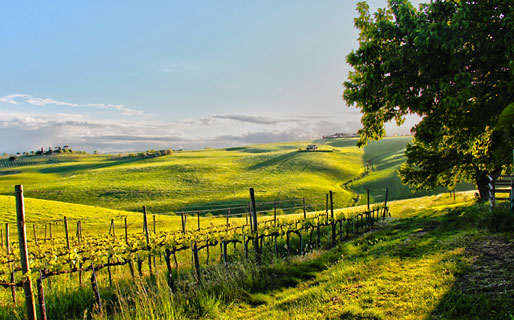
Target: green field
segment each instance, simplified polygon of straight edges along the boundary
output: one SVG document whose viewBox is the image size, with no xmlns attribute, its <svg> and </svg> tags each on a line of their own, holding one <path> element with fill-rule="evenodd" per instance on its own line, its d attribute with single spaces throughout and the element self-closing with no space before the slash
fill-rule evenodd
<svg viewBox="0 0 514 320">
<path fill-rule="evenodd" d="M 29 246 L 35 248 L 34 227 L 41 248 L 53 245 L 45 241 L 48 223 L 52 221 L 54 238 L 64 238 L 63 217 L 70 219 L 71 239 L 76 246 L 75 221 L 82 221 L 84 235 L 108 238 L 110 221 L 114 219 L 118 239 L 122 237 L 124 220 L 127 216 L 129 232 L 142 234 L 142 206 L 146 205 L 151 216 L 155 213 L 157 231 L 181 231 L 181 219 L 177 211 L 189 211 L 188 230 L 196 228 L 196 210 L 201 210 L 201 226 L 225 224 L 226 207 L 239 207 L 244 213 L 248 199 L 248 188 L 255 187 L 260 224 L 269 219 L 273 204 L 269 200 L 278 200 L 279 213 L 294 213 L 278 219 L 303 218 L 301 198 L 306 198 L 307 211 L 324 210 L 326 192 L 333 190 L 336 214 L 350 217 L 365 209 L 366 191 L 370 189 L 371 201 L 382 203 L 387 186 L 392 217 L 375 225 L 374 229 L 351 237 L 332 249 L 329 239 L 330 227 L 322 228 L 322 249 L 311 248 L 306 255 L 287 258 L 285 239 L 279 238 L 280 259 L 273 258 L 273 242 L 267 242 L 267 263 L 257 267 L 252 259 L 245 260 L 241 249 L 229 248 L 229 265 L 223 265 L 219 248 L 213 247 L 209 266 L 205 250 L 199 254 L 206 282 L 201 286 L 197 284 L 192 270 L 190 250 L 179 252 L 175 293 L 171 294 L 165 279 L 165 263 L 159 256 L 154 263 L 158 274 L 152 276 L 144 269 L 144 276 L 133 279 L 126 267 L 113 267 L 114 286 L 110 287 L 106 269 L 98 272 L 101 294 L 106 304 L 103 315 L 93 308 L 94 300 L 90 285 L 77 286 L 77 275 L 62 275 L 45 284 L 47 307 L 51 318 L 60 319 L 290 319 L 477 319 L 513 319 L 514 306 L 512 234 L 496 227 L 514 223 L 513 219 L 490 214 L 484 205 L 475 203 L 474 191 L 457 192 L 455 199 L 442 189 L 431 192 L 414 192 L 401 184 L 395 172 L 404 160 L 403 150 L 411 137 L 396 137 L 374 142 L 361 149 L 355 147 L 356 139 L 329 140 L 316 152 L 303 151 L 309 141 L 260 145 L 216 150 L 186 151 L 155 158 L 122 157 L 103 155 L 57 155 L 4 164 L 0 171 L 0 223 L 12 225 L 11 236 L 15 238 L 15 203 L 12 190 L 15 184 L 24 184 Z M 9 290 L 0 291 L 0 318 L 19 319 L 24 318 L 23 291 L 18 289 L 18 307 L 13 307 Z M 300 254 L 298 237 L 294 237 L 292 245 L 293 254 Z M 245 224 L 245 217 L 230 217 L 230 224 Z M 459 189 L 472 189 L 471 185 L 462 184 Z M 310 241 L 306 231 L 304 241 Z"/>
<path fill-rule="evenodd" d="M 357 139 L 333 139 L 323 144 L 318 151 L 304 151 L 308 141 L 268 144 L 212 150 L 182 151 L 171 155 L 153 158 L 127 157 L 100 155 L 68 154 L 18 159 L 19 165 L 0 168 L 0 194 L 12 196 L 14 184 L 24 184 L 26 197 L 45 199 L 139 212 L 144 204 L 150 212 L 174 212 L 180 210 L 212 209 L 226 206 L 245 205 L 248 200 L 248 188 L 254 187 L 259 201 L 305 198 L 310 210 L 324 207 L 326 193 L 330 190 L 335 191 L 334 200 L 338 208 L 366 202 L 366 189 L 370 188 L 372 201 L 384 201 L 385 188 L 389 187 L 389 199 L 399 199 L 430 194 L 426 192 L 413 194 L 409 188 L 400 184 L 396 171 L 403 159 L 403 150 L 410 137 L 395 137 L 373 142 L 364 148 L 356 148 Z M 370 171 L 365 168 L 368 163 Z"/>
</svg>

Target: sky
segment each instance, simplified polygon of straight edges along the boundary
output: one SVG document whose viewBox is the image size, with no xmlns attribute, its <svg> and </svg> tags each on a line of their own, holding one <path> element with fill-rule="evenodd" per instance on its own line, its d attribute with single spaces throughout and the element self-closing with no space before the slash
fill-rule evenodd
<svg viewBox="0 0 514 320">
<path fill-rule="evenodd" d="M 359 110 L 347 106 L 342 98 L 343 86 L 350 70 L 344 57 L 358 47 L 357 32 L 353 25 L 358 1 L 336 0 L 313 1 L 309 0 L 259 1 L 220 0 L 211 1 L 4 1 L 0 6 L 0 152 L 13 153 L 69 144 L 74 150 L 96 151 L 106 153 L 168 148 L 199 149 L 207 147 L 215 148 L 273 142 L 314 139 L 336 132 L 354 132 L 361 127 Z M 387 126 L 388 134 L 406 134 L 417 119 L 411 118 L 403 127 Z M 386 0 L 367 1 L 373 11 L 386 5 Z"/>
</svg>

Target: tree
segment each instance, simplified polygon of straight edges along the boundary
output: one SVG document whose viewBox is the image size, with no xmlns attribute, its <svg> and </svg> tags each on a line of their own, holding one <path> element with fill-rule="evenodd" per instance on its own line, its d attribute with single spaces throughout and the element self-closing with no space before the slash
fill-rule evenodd
<svg viewBox="0 0 514 320">
<path fill-rule="evenodd" d="M 418 189 L 431 189 L 437 186 L 453 187 L 460 181 L 476 182 L 482 199 L 487 198 L 487 175 L 504 173 L 511 168 L 513 140 L 512 133 L 494 129 L 500 114 L 514 99 L 514 3 L 510 0 L 437 0 L 430 4 L 425 4 L 416 9 L 406 0 L 390 0 L 388 6 L 371 16 L 367 3 L 361 2 L 356 6 L 360 16 L 355 19 L 355 26 L 360 29 L 359 48 L 348 55 L 346 60 L 354 69 L 345 83 L 344 98 L 347 102 L 361 109 L 363 129 L 359 130 L 361 146 L 385 136 L 384 123 L 394 121 L 399 125 L 403 123 L 407 114 L 417 114 L 423 119 L 411 129 L 414 135 L 412 143 L 407 145 L 405 154 L 408 159 L 399 170 L 402 181 Z"/>
</svg>

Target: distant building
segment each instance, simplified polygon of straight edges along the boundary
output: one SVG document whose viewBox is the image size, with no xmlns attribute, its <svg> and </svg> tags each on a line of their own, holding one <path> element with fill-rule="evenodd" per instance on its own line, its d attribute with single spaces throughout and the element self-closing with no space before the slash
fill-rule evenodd
<svg viewBox="0 0 514 320">
<path fill-rule="evenodd" d="M 331 135 L 325 136 L 323 136 L 323 139 L 327 139 L 344 138 L 353 138 L 358 137 L 360 136 L 356 133 L 336 133 Z"/>
<path fill-rule="evenodd" d="M 307 150 L 318 150 L 318 146 L 316 145 L 307 145 L 306 151 Z"/>
</svg>

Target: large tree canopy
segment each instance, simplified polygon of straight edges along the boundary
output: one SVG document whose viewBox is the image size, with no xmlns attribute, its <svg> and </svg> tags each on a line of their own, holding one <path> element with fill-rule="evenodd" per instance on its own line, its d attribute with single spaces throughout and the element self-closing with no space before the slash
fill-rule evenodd
<svg viewBox="0 0 514 320">
<path fill-rule="evenodd" d="M 385 135 L 384 123 L 391 121 L 402 124 L 406 114 L 418 114 L 423 120 L 412 129 L 414 135 L 413 142 L 407 146 L 406 153 L 407 160 L 400 169 L 401 180 L 419 189 L 430 189 L 436 186 L 452 186 L 461 181 L 472 181 L 476 183 L 482 197 L 486 197 L 486 178 L 488 174 L 500 174 L 511 167 L 513 142 L 512 131 L 494 130 L 500 114 L 514 99 L 514 2 L 510 0 L 435 0 L 416 9 L 406 0 L 390 0 L 388 6 L 371 15 L 367 4 L 363 1 L 357 5 L 359 16 L 355 20 L 355 26 L 360 29 L 359 48 L 347 55 L 347 61 L 354 69 L 345 83 L 344 98 L 349 104 L 358 106 L 363 114 L 359 145 L 381 138 Z"/>
</svg>

